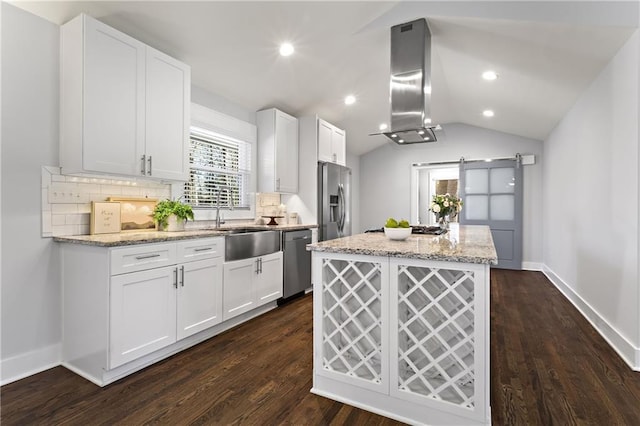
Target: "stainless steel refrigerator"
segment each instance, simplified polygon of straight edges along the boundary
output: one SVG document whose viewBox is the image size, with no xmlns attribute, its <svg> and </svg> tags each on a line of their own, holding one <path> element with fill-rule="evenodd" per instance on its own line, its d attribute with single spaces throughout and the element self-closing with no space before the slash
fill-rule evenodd
<svg viewBox="0 0 640 426">
<path fill-rule="evenodd" d="M 351 235 L 351 169 L 332 163 L 318 162 L 318 221 L 319 229 L 318 240 L 321 241 L 333 239 Z"/>
</svg>

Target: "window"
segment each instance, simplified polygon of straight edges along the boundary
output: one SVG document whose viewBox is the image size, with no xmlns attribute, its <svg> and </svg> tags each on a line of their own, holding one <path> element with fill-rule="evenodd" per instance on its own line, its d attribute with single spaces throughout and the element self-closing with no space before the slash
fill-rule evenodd
<svg viewBox="0 0 640 426">
<path fill-rule="evenodd" d="M 196 208 L 216 208 L 219 195 L 220 206 L 227 208 L 242 209 L 246 210 L 250 209 L 249 190 L 249 183 L 251 168 L 251 144 L 220 135 L 203 129 L 192 127 L 190 142 L 190 176 L 184 187 L 184 201 Z"/>
</svg>

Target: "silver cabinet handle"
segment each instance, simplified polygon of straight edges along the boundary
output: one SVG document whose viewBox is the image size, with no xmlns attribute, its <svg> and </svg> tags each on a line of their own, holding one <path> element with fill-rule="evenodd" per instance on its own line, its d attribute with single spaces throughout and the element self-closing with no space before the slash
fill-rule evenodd
<svg viewBox="0 0 640 426">
<path fill-rule="evenodd" d="M 194 249 L 195 252 L 199 252 L 208 251 L 214 249 L 211 247 L 208 247 L 204 248 L 198 248 Z"/>
<path fill-rule="evenodd" d="M 258 274 L 260 273 L 259 264 L 259 259 L 260 261 L 259 257 L 257 260 L 256 258 L 256 268 L 255 273 Z"/>
<path fill-rule="evenodd" d="M 181 275 L 181 285 L 183 288 L 185 284 L 184 282 L 184 265 L 180 267 Z"/>
<path fill-rule="evenodd" d="M 259 271 L 260 273 L 264 272 L 262 270 L 262 258 L 259 258 Z"/>
<path fill-rule="evenodd" d="M 160 254 L 158 253 L 154 253 L 156 254 L 143 255 L 134 257 L 138 260 L 148 259 L 151 258 L 160 257 Z"/>
<path fill-rule="evenodd" d="M 142 175 L 146 175 L 146 155 L 142 155 L 141 160 L 142 164 L 141 165 L 141 173 Z"/>
<path fill-rule="evenodd" d="M 176 268 L 174 268 L 174 283 L 173 283 L 175 288 L 177 289 L 178 285 L 178 269 Z"/>
<path fill-rule="evenodd" d="M 152 175 L 152 156 L 149 156 L 148 159 L 148 168 L 147 175 Z"/>
</svg>

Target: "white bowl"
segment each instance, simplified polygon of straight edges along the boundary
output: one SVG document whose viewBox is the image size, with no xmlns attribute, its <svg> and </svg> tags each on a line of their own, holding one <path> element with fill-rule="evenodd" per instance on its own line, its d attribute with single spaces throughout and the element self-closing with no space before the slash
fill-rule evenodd
<svg viewBox="0 0 640 426">
<path fill-rule="evenodd" d="M 384 232 L 387 238 L 394 240 L 404 240 L 410 236 L 412 232 L 412 227 L 404 228 L 392 228 L 384 227 Z"/>
</svg>

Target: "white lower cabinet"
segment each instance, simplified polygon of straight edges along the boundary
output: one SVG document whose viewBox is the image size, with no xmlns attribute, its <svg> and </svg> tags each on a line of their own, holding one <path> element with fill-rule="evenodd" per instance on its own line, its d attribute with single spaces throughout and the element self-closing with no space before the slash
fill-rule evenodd
<svg viewBox="0 0 640 426">
<path fill-rule="evenodd" d="M 179 266 L 179 285 L 177 293 L 177 340 L 185 338 L 222 322 L 222 282 L 223 276 L 222 272 L 223 260 L 220 258 L 196 261 Z"/>
<path fill-rule="evenodd" d="M 63 365 L 101 386 L 112 382 L 156 361 L 218 333 L 214 327 L 222 323 L 222 309 L 224 237 L 207 238 L 113 248 L 64 243 L 61 248 L 63 283 Z"/>
<path fill-rule="evenodd" d="M 283 256 L 282 251 L 268 255 L 224 263 L 224 297 L 223 305 L 224 309 L 223 320 L 230 319 L 264 304 L 277 299 L 282 296 L 283 284 Z"/>
<path fill-rule="evenodd" d="M 223 307 L 224 307 L 223 319 L 227 320 L 250 310 L 255 306 L 254 288 L 252 284 L 254 275 L 257 275 L 257 268 L 258 260 L 253 258 L 224 263 Z"/>
<path fill-rule="evenodd" d="M 110 347 L 109 367 L 114 368 L 166 346 L 176 341 L 176 291 L 174 284 L 176 267 L 165 267 L 120 275 L 111 277 L 110 317 Z"/>
<path fill-rule="evenodd" d="M 111 276 L 110 315 L 110 347 L 109 367 L 114 368 L 162 348 L 221 322 L 222 294 L 222 239 L 206 239 L 153 246 L 112 250 L 112 259 L 127 257 L 148 262 L 153 267 L 155 259 L 163 258 L 158 253 L 168 252 L 171 256 L 165 260 L 176 265 Z M 194 260 L 202 257 L 213 257 L 205 260 Z M 188 262 L 175 264 L 180 260 Z"/>
<path fill-rule="evenodd" d="M 225 330 L 274 308 L 276 303 L 270 303 L 282 296 L 282 252 L 235 262 L 224 263 L 225 237 L 211 237 L 153 244 L 144 244 L 113 248 L 78 244 L 61 244 L 61 254 L 63 285 L 63 338 L 62 365 L 102 387 L 177 352 L 214 336 Z"/>
<path fill-rule="evenodd" d="M 283 253 L 279 252 L 273 254 L 261 257 L 259 267 L 259 272 L 255 277 L 255 293 L 256 303 L 259 305 L 275 300 L 283 296 Z"/>
</svg>

